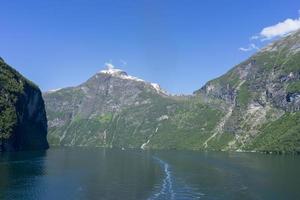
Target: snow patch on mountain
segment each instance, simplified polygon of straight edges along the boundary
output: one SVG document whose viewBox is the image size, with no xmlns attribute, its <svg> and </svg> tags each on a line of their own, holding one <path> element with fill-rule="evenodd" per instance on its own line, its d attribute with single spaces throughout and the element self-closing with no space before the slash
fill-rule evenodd
<svg viewBox="0 0 300 200">
<path fill-rule="evenodd" d="M 100 73 L 105 74 L 109 74 L 109 75 L 124 79 L 137 81 L 141 82 L 145 82 L 145 81 L 136 77 L 128 75 L 126 72 L 120 69 L 115 68 L 115 66 L 110 63 L 105 63 L 106 70 L 105 68 L 105 70 L 101 70 Z"/>
<path fill-rule="evenodd" d="M 110 63 L 105 63 L 106 70 L 102 70 L 98 73 L 105 74 L 106 74 L 123 79 L 131 80 L 139 82 L 144 82 L 150 84 L 157 93 L 161 93 L 166 94 L 168 93 L 162 89 L 161 88 L 158 83 L 149 83 L 142 79 L 132 76 L 129 75 L 124 71 L 120 69 L 114 68 L 116 67 L 112 64 Z"/>
<path fill-rule="evenodd" d="M 59 88 L 55 89 L 52 89 L 48 91 L 45 92 L 47 93 L 51 93 L 61 90 L 63 88 Z"/>
<path fill-rule="evenodd" d="M 157 83 L 151 83 L 151 85 L 158 93 L 162 93 L 166 94 L 166 92 L 162 89 L 161 88 Z"/>
<path fill-rule="evenodd" d="M 109 63 L 105 63 L 105 68 L 106 68 L 105 70 L 101 70 L 100 73 L 108 74 L 113 75 L 119 75 L 125 73 L 126 75 L 126 72 L 125 72 L 120 69 L 115 68 L 115 66 L 113 64 Z"/>
</svg>

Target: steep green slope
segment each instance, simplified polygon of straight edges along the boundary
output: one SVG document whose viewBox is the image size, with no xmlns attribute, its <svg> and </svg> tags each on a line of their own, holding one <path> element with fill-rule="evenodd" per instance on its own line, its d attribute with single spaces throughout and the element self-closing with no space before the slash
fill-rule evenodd
<svg viewBox="0 0 300 200">
<path fill-rule="evenodd" d="M 26 150 L 31 149 L 44 149 L 49 147 L 46 139 L 47 129 L 47 122 L 43 99 L 40 91 L 37 86 L 22 76 L 16 71 L 10 67 L 0 58 L 0 132 L 0 151 Z"/>
<path fill-rule="evenodd" d="M 260 131 L 259 135 L 249 144 L 247 145 L 246 149 L 256 150 L 259 151 L 268 152 L 285 153 L 300 152 L 300 112 L 288 112 L 277 120 L 272 122 L 267 123 Z"/>
<path fill-rule="evenodd" d="M 141 147 L 143 143 L 143 148 L 168 149 L 202 149 L 202 141 L 210 136 L 219 118 L 223 114 L 221 110 L 205 105 L 197 99 L 191 99 L 180 101 L 168 98 L 152 97 L 150 105 L 145 105 L 126 108 L 115 119 L 111 130 L 112 134 L 112 138 L 111 142 L 112 146 L 127 147 Z"/>
<path fill-rule="evenodd" d="M 292 34 L 272 43 L 254 55 L 244 62 L 238 65 L 222 76 L 209 82 L 203 87 L 194 93 L 205 95 L 222 100 L 227 103 L 230 116 L 224 121 L 224 125 L 220 133 L 220 135 L 230 133 L 235 135 L 234 139 L 228 143 L 228 147 L 223 150 L 236 149 L 275 151 L 282 148 L 283 151 L 296 150 L 296 146 L 299 145 L 295 135 L 283 127 L 295 118 L 287 117 L 295 113 L 297 117 L 300 107 L 300 33 L 299 31 Z M 285 141 L 289 141 L 291 148 L 283 147 Z M 277 132 L 273 132 L 265 127 L 276 128 Z M 255 145 L 248 145 L 255 141 Z M 297 129 L 295 125 L 291 129 Z M 278 139 L 284 137 L 284 141 Z M 265 143 L 262 141 L 269 141 Z M 274 143 L 272 141 L 273 137 Z"/>
</svg>

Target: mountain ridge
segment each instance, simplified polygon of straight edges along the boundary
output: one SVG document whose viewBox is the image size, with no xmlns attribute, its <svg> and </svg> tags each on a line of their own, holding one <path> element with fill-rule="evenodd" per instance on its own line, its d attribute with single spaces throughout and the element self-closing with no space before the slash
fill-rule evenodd
<svg viewBox="0 0 300 200">
<path fill-rule="evenodd" d="M 208 82 L 202 87 L 191 95 L 175 96 L 161 91 L 150 83 L 129 75 L 125 72 L 109 65 L 107 70 L 101 71 L 77 87 L 68 88 L 49 93 L 44 93 L 49 120 L 50 133 L 48 138 L 58 145 L 107 146 L 113 147 L 150 148 L 217 150 L 298 152 L 298 126 L 277 128 L 283 134 L 277 133 L 275 140 L 269 129 L 276 126 L 276 122 L 283 124 L 282 121 L 299 121 L 297 112 L 300 108 L 300 30 L 270 44 L 230 70 L 223 75 Z M 83 123 L 92 124 L 94 130 Z M 66 112 L 69 117 L 64 121 Z M 57 122 L 61 122 L 60 126 L 56 126 Z M 75 130 L 76 127 L 83 130 Z"/>
</svg>

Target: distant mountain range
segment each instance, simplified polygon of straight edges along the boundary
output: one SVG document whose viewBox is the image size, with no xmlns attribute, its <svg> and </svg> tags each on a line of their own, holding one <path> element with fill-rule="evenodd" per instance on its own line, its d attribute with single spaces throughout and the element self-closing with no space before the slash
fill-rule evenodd
<svg viewBox="0 0 300 200">
<path fill-rule="evenodd" d="M 9 66 L 0 57 L 0 151 L 31 150 L 48 148 L 48 143 L 46 138 L 48 125 L 48 140 L 51 145 L 68 146 L 108 147 L 154 149 L 181 149 L 204 150 L 239 151 L 253 151 L 283 153 L 300 152 L 300 30 L 273 42 L 242 63 L 234 67 L 222 76 L 210 81 L 192 95 L 174 96 L 163 90 L 160 86 L 129 75 L 125 72 L 108 64 L 106 69 L 99 72 L 85 82 L 78 86 L 59 89 L 46 92 L 42 95 L 38 87 Z"/>
<path fill-rule="evenodd" d="M 270 44 L 245 61 L 233 68 L 224 75 L 209 82 L 192 95 L 182 96 L 174 96 L 167 93 L 157 85 L 129 75 L 125 72 L 108 65 L 108 69 L 101 71 L 79 86 L 50 91 L 43 94 L 46 105 L 49 131 L 48 139 L 51 145 L 106 147 L 155 149 L 176 149 L 253 151 L 276 152 L 300 152 L 300 32 L 298 31 Z"/>
</svg>

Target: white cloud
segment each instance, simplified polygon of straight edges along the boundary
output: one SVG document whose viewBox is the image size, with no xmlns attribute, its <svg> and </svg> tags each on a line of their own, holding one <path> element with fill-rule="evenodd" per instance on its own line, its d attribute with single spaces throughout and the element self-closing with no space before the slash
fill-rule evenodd
<svg viewBox="0 0 300 200">
<path fill-rule="evenodd" d="M 298 10 L 299 17 L 295 19 L 291 19 L 289 18 L 283 21 L 271 26 L 268 26 L 262 29 L 259 34 L 257 34 L 251 37 L 250 40 L 260 40 L 260 42 L 273 39 L 278 37 L 282 37 L 286 35 L 299 29 L 300 29 L 300 10 Z M 251 43 L 247 46 L 249 47 L 240 47 L 239 50 L 245 52 L 251 51 L 254 50 L 259 50 L 259 48 L 253 43 Z"/>
<path fill-rule="evenodd" d="M 270 26 L 263 29 L 260 34 L 261 38 L 267 40 L 272 39 L 279 36 L 280 37 L 281 37 L 296 30 L 300 28 L 300 18 L 298 19 L 287 19 L 283 22 L 279 22 L 279 23 L 273 26 Z"/>
<path fill-rule="evenodd" d="M 105 69 L 106 67 L 109 71 L 110 70 L 115 68 L 113 64 L 108 62 L 106 63 L 105 64 Z"/>
<path fill-rule="evenodd" d="M 246 52 L 254 50 L 259 50 L 259 46 L 258 48 L 254 43 L 251 43 L 251 45 L 250 43 L 248 47 L 240 47 L 239 50 L 242 51 Z"/>
<path fill-rule="evenodd" d="M 289 18 L 285 20 L 274 25 L 263 28 L 259 34 L 257 35 L 252 36 L 251 39 L 260 39 L 261 41 L 270 40 L 277 37 L 281 37 L 286 35 L 290 33 L 299 29 L 300 29 L 300 16 L 297 19 L 291 19 Z M 298 12 L 299 14 L 300 15 L 300 9 Z"/>
</svg>

